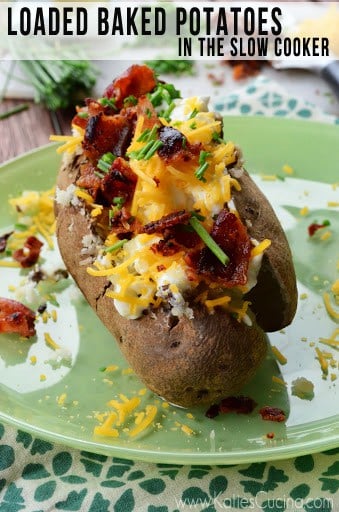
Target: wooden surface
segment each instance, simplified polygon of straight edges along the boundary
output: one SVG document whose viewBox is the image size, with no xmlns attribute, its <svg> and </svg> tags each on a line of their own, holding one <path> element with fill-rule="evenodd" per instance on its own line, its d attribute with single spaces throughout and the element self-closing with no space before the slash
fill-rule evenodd
<svg viewBox="0 0 339 512">
<path fill-rule="evenodd" d="M 19 100 L 6 100 L 0 103 L 0 114 L 12 108 L 21 103 L 28 103 L 29 108 L 8 118 L 0 120 L 0 163 L 40 146 L 48 144 L 50 135 L 55 134 L 70 133 L 70 123 L 75 109 L 65 112 L 50 112 L 40 105 L 38 105 L 31 101 Z"/>
</svg>

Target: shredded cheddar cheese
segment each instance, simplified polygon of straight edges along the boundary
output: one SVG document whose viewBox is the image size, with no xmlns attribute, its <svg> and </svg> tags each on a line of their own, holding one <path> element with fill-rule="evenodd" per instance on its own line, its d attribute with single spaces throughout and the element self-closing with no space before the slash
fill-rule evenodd
<svg viewBox="0 0 339 512">
<path fill-rule="evenodd" d="M 276 358 L 279 362 L 280 364 L 284 365 L 287 363 L 287 359 L 280 351 L 276 346 L 272 346 L 271 348 L 272 352 Z"/>
</svg>

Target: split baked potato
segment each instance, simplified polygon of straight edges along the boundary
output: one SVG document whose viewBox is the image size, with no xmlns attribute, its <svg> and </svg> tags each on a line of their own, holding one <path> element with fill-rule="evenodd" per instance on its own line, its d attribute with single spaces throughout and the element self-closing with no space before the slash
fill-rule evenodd
<svg viewBox="0 0 339 512">
<path fill-rule="evenodd" d="M 293 320 L 297 304 L 296 282 L 290 249 L 280 224 L 269 203 L 242 167 L 240 149 L 224 139 L 222 121 L 207 109 L 207 99 L 197 97 L 181 100 L 174 86 L 159 82 L 149 67 L 134 65 L 112 83 L 100 99 L 88 99 L 73 119 L 74 138 L 64 145 L 65 155 L 57 180 L 56 204 L 58 244 L 65 263 L 89 303 L 112 334 L 129 364 L 147 387 L 170 402 L 184 407 L 212 403 L 238 392 L 257 370 L 267 351 L 266 332 L 281 329 Z"/>
</svg>

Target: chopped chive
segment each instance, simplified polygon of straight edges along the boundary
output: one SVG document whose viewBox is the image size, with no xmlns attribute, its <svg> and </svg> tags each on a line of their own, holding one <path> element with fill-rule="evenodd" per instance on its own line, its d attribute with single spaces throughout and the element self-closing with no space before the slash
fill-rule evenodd
<svg viewBox="0 0 339 512">
<path fill-rule="evenodd" d="M 79 118 L 86 119 L 89 117 L 89 113 L 88 112 L 84 112 L 84 111 L 82 112 L 78 112 L 77 115 Z"/>
<path fill-rule="evenodd" d="M 14 223 L 14 228 L 19 231 L 25 231 L 29 228 L 28 227 L 26 224 L 20 223 L 16 223 L 15 225 Z"/>
<path fill-rule="evenodd" d="M 122 247 L 128 240 L 129 239 L 123 239 L 121 240 L 120 240 L 111 246 L 107 248 L 105 248 L 105 252 L 108 253 L 114 252 Z"/>
<path fill-rule="evenodd" d="M 206 161 L 205 163 L 201 164 L 194 174 L 198 180 L 203 181 L 201 182 L 206 182 L 206 177 L 205 179 L 204 174 L 207 169 L 209 165 Z"/>
<path fill-rule="evenodd" d="M 121 209 L 125 202 L 125 198 L 121 196 L 116 196 L 118 197 L 114 197 L 112 202 L 113 202 L 114 206 L 115 205 L 120 209 Z"/>
<path fill-rule="evenodd" d="M 182 148 L 185 149 L 186 149 L 187 145 L 187 140 L 184 136 L 182 139 Z"/>
<path fill-rule="evenodd" d="M 219 260 L 222 264 L 226 266 L 229 262 L 229 258 L 221 248 L 214 240 L 211 236 L 195 216 L 192 216 L 189 221 L 190 224 L 205 244 L 211 251 Z"/>
<path fill-rule="evenodd" d="M 200 221 L 204 221 L 206 217 L 200 214 L 199 211 L 195 211 L 195 210 L 190 212 L 191 214 L 191 216 L 196 218 Z"/>
<path fill-rule="evenodd" d="M 205 180 L 204 174 L 207 169 L 209 165 L 209 164 L 206 160 L 211 154 L 210 152 L 202 150 L 201 152 L 200 150 L 199 160 L 199 164 L 200 164 L 198 168 L 195 172 L 194 175 L 201 181 L 206 182 L 206 178 Z"/>
<path fill-rule="evenodd" d="M 109 171 L 112 164 L 116 158 L 116 157 L 113 153 L 109 152 L 107 152 L 100 158 L 97 164 L 97 168 L 105 173 L 107 173 Z"/>
<path fill-rule="evenodd" d="M 172 112 L 175 107 L 175 103 L 173 102 L 172 102 L 167 109 L 160 114 L 160 117 L 162 117 L 168 121 L 170 121 L 170 117 Z"/>
<path fill-rule="evenodd" d="M 137 160 L 143 160 L 141 159 L 148 160 L 154 155 L 158 148 L 159 148 L 163 145 L 162 141 L 158 140 L 151 140 L 141 149 L 137 151 L 134 151 L 126 155 L 130 158 Z"/>
<path fill-rule="evenodd" d="M 102 366 L 104 367 L 100 367 L 99 370 L 101 372 L 105 372 L 107 368 L 108 367 Z"/>
<path fill-rule="evenodd" d="M 125 107 L 129 105 L 136 105 L 138 103 L 138 99 L 133 95 L 129 95 L 123 100 L 124 106 Z"/>
<path fill-rule="evenodd" d="M 113 108 L 114 110 L 118 110 L 115 103 L 117 103 L 116 102 L 115 98 L 111 98 L 103 97 L 98 100 L 98 101 L 102 106 L 107 107 Z"/>
<path fill-rule="evenodd" d="M 2 120 L 28 109 L 29 107 L 30 106 L 26 103 L 22 103 L 0 114 L 0 120 Z"/>
<path fill-rule="evenodd" d="M 152 112 L 148 107 L 145 112 L 147 117 L 150 118 L 152 117 Z"/>
<path fill-rule="evenodd" d="M 145 160 L 149 160 L 162 145 L 163 147 L 163 142 L 159 140 L 156 140 L 153 145 L 146 154 L 144 158 Z"/>
<path fill-rule="evenodd" d="M 191 130 L 192 129 L 193 130 L 197 128 L 197 126 L 196 122 L 192 122 L 189 126 Z"/>
<path fill-rule="evenodd" d="M 148 94 L 148 97 L 154 107 L 160 106 L 164 100 L 169 106 L 172 102 L 172 100 L 180 97 L 180 92 L 171 84 L 165 84 L 159 83 L 153 92 Z"/>
<path fill-rule="evenodd" d="M 94 171 L 94 174 L 101 179 L 103 179 L 104 175 L 101 173 L 97 171 Z"/>
<path fill-rule="evenodd" d="M 221 143 L 225 143 L 225 142 L 222 138 L 218 133 L 218 132 L 214 131 L 216 132 L 213 132 L 212 136 L 212 140 L 215 142 Z"/>
<path fill-rule="evenodd" d="M 198 111 L 195 107 L 191 113 L 188 118 L 189 120 L 195 118 L 199 111 Z"/>
<path fill-rule="evenodd" d="M 211 156 L 211 153 L 207 151 L 201 150 L 199 156 L 199 164 L 203 164 L 205 163 L 207 158 Z"/>
<path fill-rule="evenodd" d="M 137 142 L 147 142 L 155 139 L 159 126 L 156 124 L 151 128 L 153 129 L 145 129 L 141 134 L 137 140 Z"/>
<path fill-rule="evenodd" d="M 323 221 L 323 226 L 330 226 L 331 224 L 331 222 L 327 219 Z"/>
</svg>

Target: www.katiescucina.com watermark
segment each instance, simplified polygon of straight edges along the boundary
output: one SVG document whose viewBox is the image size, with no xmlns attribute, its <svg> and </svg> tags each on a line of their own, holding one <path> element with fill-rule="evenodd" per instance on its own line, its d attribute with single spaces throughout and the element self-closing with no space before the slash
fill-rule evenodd
<svg viewBox="0 0 339 512">
<path fill-rule="evenodd" d="M 241 497 L 236 495 L 226 496 L 224 492 L 207 498 L 190 498 L 188 497 L 175 499 L 177 509 L 181 511 L 194 511 L 199 512 L 204 510 L 209 507 L 213 506 L 216 511 L 225 511 L 249 510 L 264 512 L 277 512 L 281 510 L 281 512 L 293 512 L 304 511 L 311 507 L 313 512 L 339 512 L 339 500 L 336 504 L 333 497 L 319 497 L 293 498 L 289 496 L 283 496 L 279 498 L 275 498 L 269 497 L 265 491 L 261 491 L 254 497 Z"/>
</svg>

